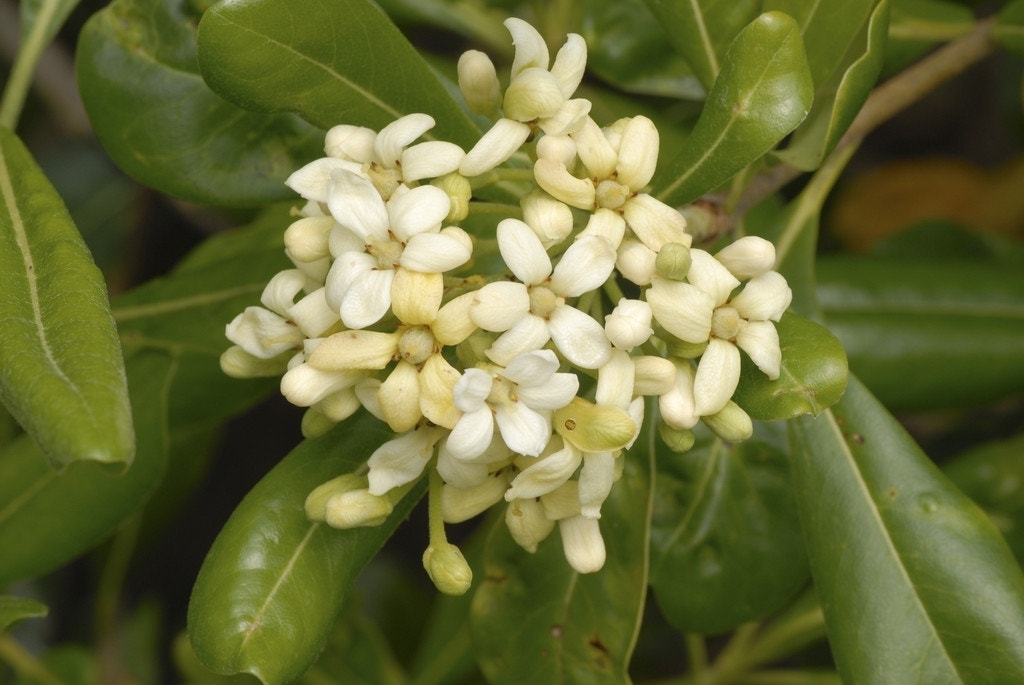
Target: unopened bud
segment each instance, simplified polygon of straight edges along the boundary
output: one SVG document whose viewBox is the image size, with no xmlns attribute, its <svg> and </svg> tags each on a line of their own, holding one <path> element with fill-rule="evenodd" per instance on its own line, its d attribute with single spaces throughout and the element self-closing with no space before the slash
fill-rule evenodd
<svg viewBox="0 0 1024 685">
<path fill-rule="evenodd" d="M 741 442 L 751 437 L 753 432 L 752 420 L 746 412 L 734 402 L 729 400 L 721 411 L 714 414 L 702 416 L 701 420 L 720 438 L 728 442 Z"/>
<path fill-rule="evenodd" d="M 662 440 L 671 451 L 677 453 L 683 453 L 689 451 L 694 446 L 696 438 L 692 430 L 673 428 L 663 421 L 658 423 L 658 433 Z"/>
<path fill-rule="evenodd" d="M 384 523 L 393 510 L 393 505 L 389 497 L 373 495 L 366 489 L 357 489 L 334 495 L 328 499 L 325 508 L 325 523 L 334 528 L 345 529 L 376 526 Z"/>
<path fill-rule="evenodd" d="M 460 56 L 457 67 L 459 86 L 470 110 L 476 113 L 491 117 L 495 117 L 502 104 L 500 85 L 493 62 L 485 53 L 471 49 Z"/>
<path fill-rule="evenodd" d="M 446 542 L 437 545 L 431 544 L 425 551 L 423 557 L 423 565 L 432 581 L 438 589 L 445 594 L 458 596 L 464 594 L 472 584 L 472 571 L 458 547 Z"/>
<path fill-rule="evenodd" d="M 325 521 L 327 501 L 332 497 L 349 491 L 367 487 L 367 481 L 365 477 L 352 474 L 344 474 L 319 485 L 310 492 L 305 501 L 305 511 L 308 518 L 313 521 Z"/>
<path fill-rule="evenodd" d="M 689 272 L 691 265 L 690 249 L 685 244 L 672 242 L 664 245 L 658 253 L 655 264 L 658 275 L 670 280 L 681 281 L 685 279 Z"/>
<path fill-rule="evenodd" d="M 282 375 L 286 370 L 291 355 L 283 354 L 267 359 L 259 358 L 247 352 L 239 346 L 235 345 L 222 352 L 220 359 L 220 365 L 225 374 L 234 378 L 272 377 Z"/>
<path fill-rule="evenodd" d="M 605 332 L 610 342 L 617 348 L 628 350 L 647 341 L 653 333 L 651 326 L 652 312 L 650 305 L 646 302 L 639 300 L 630 300 L 622 298 L 614 309 L 605 319 Z"/>
<path fill-rule="evenodd" d="M 457 224 L 467 217 L 469 212 L 469 204 L 472 194 L 471 184 L 467 178 L 456 171 L 435 178 L 430 184 L 442 189 L 448 196 L 450 200 L 450 209 L 444 223 L 449 224 Z"/>
<path fill-rule="evenodd" d="M 546 516 L 544 507 L 537 499 L 527 499 L 512 501 L 506 510 L 505 519 L 506 524 L 514 540 L 528 552 L 535 554 L 538 544 L 550 534 L 554 527 L 555 522 Z"/>
<path fill-rule="evenodd" d="M 322 436 L 331 430 L 337 423 L 320 410 L 310 407 L 303 415 L 301 422 L 301 432 L 304 438 L 309 439 L 313 439 Z"/>
</svg>

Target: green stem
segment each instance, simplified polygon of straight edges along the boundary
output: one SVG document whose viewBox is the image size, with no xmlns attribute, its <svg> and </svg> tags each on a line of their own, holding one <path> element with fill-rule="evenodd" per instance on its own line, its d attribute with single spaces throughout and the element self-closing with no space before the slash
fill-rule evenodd
<svg viewBox="0 0 1024 685">
<path fill-rule="evenodd" d="M 96 605 L 96 633 L 101 642 L 114 629 L 121 589 L 137 542 L 140 525 L 140 517 L 134 516 L 119 529 L 112 542 L 98 583 Z"/>
<path fill-rule="evenodd" d="M 0 659 L 10 665 L 15 672 L 29 680 L 35 681 L 42 685 L 61 685 L 61 680 L 54 674 L 37 658 L 26 650 L 8 634 L 0 634 Z"/>
<path fill-rule="evenodd" d="M 443 481 L 436 468 L 436 459 L 432 459 L 426 468 L 429 474 L 428 497 L 428 520 L 429 542 L 430 546 L 439 546 L 447 542 L 446 533 L 442 513 L 441 497 Z"/>
<path fill-rule="evenodd" d="M 709 685 L 713 682 L 709 666 L 706 643 L 703 636 L 696 634 L 687 633 L 685 636 L 685 642 L 692 680 L 695 685 Z"/>
<path fill-rule="evenodd" d="M 740 626 L 735 630 L 727 644 L 718 655 L 711 669 L 714 674 L 714 682 L 727 683 L 744 674 L 747 669 L 747 665 L 744 657 L 756 637 L 760 624 L 756 622 L 751 622 Z"/>
<path fill-rule="evenodd" d="M 0 124 L 12 130 L 16 129 L 40 57 L 47 44 L 47 30 L 57 10 L 58 3 L 54 0 L 42 4 L 29 33 L 20 47 L 7 81 L 0 103 Z"/>
</svg>

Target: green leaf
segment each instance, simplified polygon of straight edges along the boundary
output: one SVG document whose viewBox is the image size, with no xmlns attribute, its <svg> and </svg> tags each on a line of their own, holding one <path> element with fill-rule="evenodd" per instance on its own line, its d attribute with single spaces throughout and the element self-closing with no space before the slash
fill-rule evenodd
<svg viewBox="0 0 1024 685">
<path fill-rule="evenodd" d="M 222 99 L 206 86 L 197 68 L 195 18 L 188 15 L 180 0 L 116 0 L 88 20 L 79 37 L 76 62 L 80 92 L 98 138 L 117 164 L 137 180 L 168 194 L 194 201 L 225 206 L 254 205 L 295 196 L 282 182 L 293 171 L 322 153 L 323 133 L 290 114 L 252 114 Z"/>
<path fill-rule="evenodd" d="M 746 355 L 742 355 L 741 380 L 733 399 L 753 418 L 764 421 L 793 418 L 808 413 L 816 415 L 835 403 L 844 392 L 848 375 L 847 358 L 840 341 L 824 327 L 788 311 L 776 325 L 779 334 L 782 353 L 781 373 L 777 380 L 769 380 Z"/>
<path fill-rule="evenodd" d="M 517 545 L 504 525 L 496 525 L 485 553 L 484 579 L 473 599 L 470 620 L 479 664 L 488 681 L 495 685 L 528 683 L 539 685 L 549 683 L 590 685 L 627 682 L 627 670 L 643 610 L 647 571 L 647 540 L 650 521 L 651 469 L 653 431 L 649 431 L 624 457 L 624 471 L 603 506 L 600 522 L 607 555 L 604 567 L 593 574 L 579 575 L 566 562 L 558 533 L 552 533 L 532 556 Z"/>
<path fill-rule="evenodd" d="M 682 204 L 716 188 L 769 151 L 804 119 L 810 109 L 813 96 L 813 84 L 798 25 L 784 13 L 770 12 L 762 15 L 743 29 L 730 46 L 700 117 L 676 158 L 659 168 L 653 182 L 657 197 L 670 205 Z"/>
<path fill-rule="evenodd" d="M 130 463 L 135 449 L 121 350 L 109 308 L 105 284 L 62 201 L 19 139 L 11 132 L 0 127 L 0 400 L 38 443 L 52 466 L 59 469 L 79 459 L 110 463 Z"/>
<path fill-rule="evenodd" d="M 325 649 L 302 682 L 311 685 L 328 682 L 349 685 L 406 685 L 408 680 L 379 625 L 365 615 L 356 597 L 350 594 L 329 637 Z"/>
<path fill-rule="evenodd" d="M 665 0 L 644 0 L 648 7 L 659 20 L 673 47 L 687 62 L 705 88 L 710 89 L 722 68 L 726 50 L 741 29 L 757 17 L 759 4 L 756 0 L 723 1 L 709 0 L 695 0 L 687 2 L 669 2 Z"/>
<path fill-rule="evenodd" d="M 0 596 L 0 633 L 5 632 L 12 624 L 25 618 L 44 617 L 48 614 L 48 607 L 41 602 L 28 598 L 9 596 Z"/>
<path fill-rule="evenodd" d="M 1024 56 L 1024 0 L 1014 0 L 1002 8 L 997 16 L 993 31 L 993 37 L 1001 46 L 1018 56 Z"/>
<path fill-rule="evenodd" d="M 416 51 L 378 7 L 367 0 L 339 0 L 335 2 L 299 5 L 289 0 L 244 0 L 216 5 L 204 14 L 199 31 L 199 64 L 205 79 L 215 91 L 247 109 L 269 112 L 293 111 L 318 127 L 326 128 L 343 123 L 379 128 L 404 115 L 422 111 L 434 117 L 438 125 L 427 134 L 468 147 L 476 142 L 480 132 Z"/>
<path fill-rule="evenodd" d="M 986 511 L 995 526 L 1003 535 L 1019 562 L 1024 562 L 1024 461 L 1020 458 L 1024 450 L 1024 434 L 1009 439 L 982 444 L 959 455 L 943 466 L 944 473 L 961 489 Z"/>
<path fill-rule="evenodd" d="M 660 450 L 651 536 L 651 585 L 659 607 L 668 621 L 679 630 L 714 635 L 777 611 L 803 587 L 809 576 L 789 474 L 789 466 L 780 425 L 760 425 L 757 437 L 734 446 L 712 438 L 683 455 Z"/>
<path fill-rule="evenodd" d="M 0 588 L 13 581 L 35 577 L 52 570 L 96 544 L 129 515 L 140 507 L 159 482 L 165 467 L 164 441 L 167 394 L 174 375 L 175 361 L 161 352 L 134 354 L 127 363 L 138 442 L 136 458 L 126 473 L 116 474 L 94 462 L 75 462 L 59 473 L 48 468 L 38 448 L 27 435 L 6 446 L 0 465 L 0 549 L 17 551 L 0 555 Z"/>
<path fill-rule="evenodd" d="M 72 10 L 78 5 L 79 0 L 21 0 L 19 17 L 20 21 L 20 36 L 23 43 L 29 40 L 36 40 L 45 45 L 50 43 L 54 38 Z"/>
<path fill-rule="evenodd" d="M 817 293 L 829 327 L 846 348 L 851 367 L 889 409 L 903 411 L 973 406 L 1019 392 L 1024 383 L 1024 294 L 1024 282 L 1015 268 L 970 261 L 923 261 L 861 257 L 831 257 L 819 259 Z"/>
<path fill-rule="evenodd" d="M 791 12 L 801 25 L 815 87 L 814 101 L 808 117 L 795 133 L 792 142 L 783 150 L 776 153 L 781 160 L 804 171 L 817 168 L 851 124 L 870 93 L 882 68 L 888 25 L 888 2 L 875 0 L 844 0 L 841 6 L 830 6 L 827 12 L 805 8 L 810 14 L 806 21 L 801 16 Z M 776 0 L 773 8 L 785 11 L 799 0 Z"/>
<path fill-rule="evenodd" d="M 366 414 L 342 424 L 321 438 L 304 441 L 250 491 L 220 532 L 199 573 L 189 606 L 189 635 L 198 658 L 217 673 L 250 672 L 266 684 L 290 682 L 304 673 L 320 652 L 341 609 L 342 602 L 357 574 L 407 515 L 424 490 L 420 486 L 402 500 L 386 523 L 377 527 L 339 530 L 308 520 L 304 511 L 305 498 L 313 488 L 338 475 L 354 471 L 390 434 L 380 422 Z"/>
<path fill-rule="evenodd" d="M 943 476 L 893 418 L 858 381 L 852 379 L 845 397 L 831 410 L 814 419 L 805 416 L 791 423 L 793 443 L 792 466 L 800 513 L 813 574 L 826 617 L 832 651 L 845 682 L 942 683 L 1001 684 L 1016 681 L 1024 671 L 1024 576 L 1004 541 L 981 510 Z"/>
<path fill-rule="evenodd" d="M 886 47 L 884 73 L 892 74 L 916 59 L 938 42 L 952 40 L 970 31 L 976 22 L 972 9 L 960 3 L 944 0 L 891 0 L 891 10 L 888 41 Z"/>
</svg>

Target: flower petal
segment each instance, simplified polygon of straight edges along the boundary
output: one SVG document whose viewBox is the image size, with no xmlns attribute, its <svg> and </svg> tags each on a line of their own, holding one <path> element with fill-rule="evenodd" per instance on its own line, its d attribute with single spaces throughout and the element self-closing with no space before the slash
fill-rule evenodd
<svg viewBox="0 0 1024 685">
<path fill-rule="evenodd" d="M 412 113 L 396 120 L 382 129 L 376 137 L 374 144 L 374 152 L 377 162 L 390 169 L 396 168 L 401 162 L 403 148 L 434 126 L 435 122 L 433 118 L 426 114 L 420 113 Z"/>
<path fill-rule="evenodd" d="M 378 191 L 368 179 L 345 170 L 337 170 L 331 173 L 328 191 L 327 203 L 332 215 L 337 222 L 355 233 L 367 244 L 376 241 L 388 240 L 389 222 L 388 213 L 383 200 Z"/>
<path fill-rule="evenodd" d="M 327 157 L 315 160 L 292 173 L 285 181 L 286 185 L 304 198 L 316 202 L 328 202 L 330 179 L 333 172 L 340 169 L 356 173 L 360 173 L 362 165 L 346 160 Z"/>
<path fill-rule="evenodd" d="M 490 443 L 493 435 L 494 427 L 494 418 L 490 407 L 482 404 L 477 410 L 464 413 L 450 433 L 447 440 L 447 448 L 454 458 L 468 460 L 478 456 L 484 452 Z"/>
<path fill-rule="evenodd" d="M 615 265 L 616 253 L 611 244 L 605 238 L 595 235 L 588 235 L 579 238 L 568 248 L 554 269 L 551 279 L 551 290 L 563 297 L 576 297 L 600 287 L 608 280 Z"/>
<path fill-rule="evenodd" d="M 659 135 L 657 129 L 651 120 L 643 116 L 635 116 L 630 119 L 623 132 L 618 154 L 617 173 L 617 180 L 634 191 L 638 191 L 648 184 L 653 176 L 657 164 L 659 147 Z"/>
<path fill-rule="evenodd" d="M 540 317 L 528 313 L 519 321 L 495 340 L 485 352 L 494 363 L 504 366 L 522 354 L 538 350 L 546 344 L 550 338 L 548 323 Z"/>
<path fill-rule="evenodd" d="M 652 286 L 647 292 L 647 301 L 651 306 L 654 317 L 661 326 L 684 342 L 701 343 L 709 339 L 713 313 L 715 304 L 710 294 L 691 284 L 659 278 L 655 278 Z"/>
<path fill-rule="evenodd" d="M 512 403 L 500 405 L 496 408 L 495 419 L 503 440 L 512 452 L 532 456 L 539 456 L 549 442 L 552 432 L 550 414 L 537 412 L 521 402 Z"/>
<path fill-rule="evenodd" d="M 353 385 L 365 376 L 363 372 L 355 371 L 346 372 L 340 371 L 322 371 L 314 368 L 308 364 L 299 364 L 288 370 L 281 379 L 281 392 L 288 401 L 296 406 L 307 407 L 317 403 L 333 393 Z"/>
<path fill-rule="evenodd" d="M 600 518 L 600 508 L 610 492 L 615 479 L 615 458 L 611 452 L 599 452 L 585 454 L 579 478 L 579 497 L 582 517 L 596 519 Z"/>
<path fill-rule="evenodd" d="M 716 413 L 722 409 L 731 398 L 738 384 L 740 373 L 740 357 L 738 348 L 728 341 L 712 338 L 700 359 L 694 379 L 694 390 L 695 412 L 702 416 Z"/>
<path fill-rule="evenodd" d="M 593 180 L 589 178 L 575 178 L 562 163 L 554 160 L 541 158 L 534 163 L 534 173 L 535 179 L 541 188 L 557 199 L 573 207 L 588 210 L 594 210 L 596 197 L 596 190 Z"/>
<path fill-rule="evenodd" d="M 689 282 L 711 296 L 717 306 L 723 304 L 727 301 L 730 294 L 741 283 L 718 260 L 704 250 L 690 249 L 691 266 L 686 278 Z"/>
<path fill-rule="evenodd" d="M 338 371 L 359 369 L 368 370 L 383 369 L 398 353 L 399 334 L 360 330 L 348 330 L 336 333 L 322 340 L 308 356 L 308 363 L 315 368 L 327 371 Z"/>
<path fill-rule="evenodd" d="M 578 34 L 572 33 L 567 35 L 567 40 L 559 50 L 549 72 L 558 80 L 565 98 L 571 98 L 581 81 L 585 70 L 587 58 L 587 48 L 585 40 Z"/>
<path fill-rule="evenodd" d="M 792 298 L 792 292 L 783 276 L 776 272 L 770 271 L 749 281 L 741 292 L 733 298 L 731 304 L 742 317 L 752 321 L 759 320 L 779 321 L 791 302 Z"/>
<path fill-rule="evenodd" d="M 521 355 L 512 360 L 500 374 L 518 385 L 527 386 L 541 385 L 550 381 L 559 368 L 559 363 L 554 353 L 549 350 L 536 350 Z"/>
<path fill-rule="evenodd" d="M 774 265 L 776 257 L 775 247 L 771 242 L 758 236 L 744 236 L 717 252 L 715 256 L 733 275 L 742 280 L 753 278 L 769 271 Z"/>
<path fill-rule="evenodd" d="M 551 274 L 552 265 L 549 257 L 540 240 L 532 229 L 525 223 L 517 219 L 504 219 L 498 225 L 496 231 L 497 239 L 502 258 L 515 276 L 524 284 L 533 285 L 541 283 Z"/>
<path fill-rule="evenodd" d="M 383 495 L 392 489 L 413 481 L 420 475 L 432 456 L 434 447 L 440 434 L 436 429 L 422 428 L 404 434 L 383 444 L 370 457 L 367 462 L 369 469 L 367 476 L 369 481 L 369 492 L 374 495 Z"/>
<path fill-rule="evenodd" d="M 378 397 L 383 415 L 390 428 L 397 433 L 405 432 L 416 426 L 422 416 L 420 409 L 420 387 L 418 370 L 415 366 L 403 360 L 399 362 L 378 389 Z"/>
<path fill-rule="evenodd" d="M 391 303 L 391 285 L 395 274 L 394 270 L 379 270 L 369 269 L 358 276 L 345 293 L 341 303 L 340 312 L 343 323 L 349 328 L 360 329 L 378 322 L 387 312 Z"/>
<path fill-rule="evenodd" d="M 354 281 L 362 277 L 366 272 L 377 269 L 377 261 L 370 255 L 364 252 L 344 252 L 338 256 L 332 264 L 325 281 L 325 294 L 328 305 L 333 309 L 340 312 L 342 300 Z"/>
<path fill-rule="evenodd" d="M 473 412 L 484 406 L 484 401 L 488 396 L 493 385 L 493 378 L 490 374 L 479 368 L 470 368 L 465 371 L 454 385 L 453 394 L 454 406 L 462 412 Z"/>
<path fill-rule="evenodd" d="M 460 417 L 460 412 L 454 405 L 454 388 L 460 377 L 460 373 L 439 354 L 433 354 L 423 365 L 419 373 L 420 395 L 420 410 L 425 417 L 436 425 L 450 429 L 454 427 Z"/>
<path fill-rule="evenodd" d="M 586 117 L 579 129 L 571 135 L 577 146 L 577 154 L 589 173 L 590 178 L 601 179 L 607 179 L 613 176 L 616 169 L 617 155 L 615 150 L 606 138 L 605 134 L 592 118 Z"/>
<path fill-rule="evenodd" d="M 549 52 L 543 37 L 532 25 L 523 20 L 511 16 L 503 22 L 511 35 L 515 53 L 511 74 L 513 78 L 526 68 L 537 67 L 547 70 L 549 63 Z"/>
<path fill-rule="evenodd" d="M 404 193 L 393 195 L 386 205 L 391 229 L 400 241 L 404 242 L 416 235 L 429 231 L 438 231 L 443 221 L 447 216 L 452 202 L 449 197 L 442 189 L 429 185 L 414 188 Z"/>
<path fill-rule="evenodd" d="M 597 369 L 609 360 L 611 347 L 600 323 L 584 313 L 568 305 L 563 305 L 556 308 L 549 317 L 548 325 L 552 339 L 558 349 L 571 363 L 586 369 Z"/>
<path fill-rule="evenodd" d="M 509 281 L 498 281 L 486 285 L 475 293 L 468 313 L 476 325 L 487 331 L 499 332 L 508 330 L 529 314 L 530 302 L 526 286 L 522 284 Z"/>
<path fill-rule="evenodd" d="M 656 252 L 668 242 L 677 242 L 689 247 L 693 238 L 686 232 L 686 220 L 678 211 L 645 193 L 641 193 L 628 199 L 623 207 L 624 217 L 629 227 L 645 246 Z"/>
<path fill-rule="evenodd" d="M 694 427 L 699 420 L 699 416 L 696 412 L 693 388 L 694 371 L 688 362 L 681 362 L 677 368 L 673 389 L 659 397 L 659 410 L 662 417 L 668 425 L 676 429 L 685 430 Z"/>
<path fill-rule="evenodd" d="M 579 573 L 592 573 L 598 571 L 603 567 L 606 557 L 606 549 L 600 532 L 598 520 L 594 518 L 587 518 L 579 515 L 565 518 L 558 521 L 563 544 L 563 551 L 570 566 Z"/>
<path fill-rule="evenodd" d="M 330 157 L 347 160 L 361 164 L 371 162 L 373 158 L 373 146 L 378 134 L 371 129 L 364 127 L 344 124 L 335 126 L 326 131 L 324 151 Z"/>
<path fill-rule="evenodd" d="M 471 255 L 471 248 L 453 233 L 459 229 L 453 227 L 439 233 L 427 232 L 412 236 L 398 261 L 402 267 L 415 271 L 440 274 L 461 266 L 468 261 Z"/>
<path fill-rule="evenodd" d="M 458 145 L 445 141 L 427 141 L 407 148 L 402 154 L 401 161 L 402 177 L 407 184 L 426 178 L 436 178 L 452 172 L 459 168 L 466 154 Z"/>
<path fill-rule="evenodd" d="M 275 313 L 261 307 L 249 306 L 226 326 L 226 337 L 249 354 L 260 359 L 270 359 L 288 350 L 301 346 L 304 336 L 297 326 Z"/>
<path fill-rule="evenodd" d="M 529 125 L 507 118 L 501 118 L 484 134 L 466 155 L 459 167 L 459 171 L 463 176 L 470 177 L 478 176 L 489 171 L 509 158 L 520 148 L 530 135 L 531 130 Z"/>
<path fill-rule="evenodd" d="M 508 489 L 504 494 L 505 499 L 510 502 L 514 499 L 532 499 L 548 493 L 565 483 L 575 472 L 582 462 L 583 456 L 581 452 L 571 445 L 566 444 L 562 449 L 539 459 L 518 474 L 512 481 Z"/>
<path fill-rule="evenodd" d="M 760 370 L 766 374 L 773 381 L 779 377 L 781 368 L 781 353 L 779 337 L 774 324 L 769 321 L 753 321 L 741 326 L 735 340 L 737 346 L 745 352 Z"/>
</svg>

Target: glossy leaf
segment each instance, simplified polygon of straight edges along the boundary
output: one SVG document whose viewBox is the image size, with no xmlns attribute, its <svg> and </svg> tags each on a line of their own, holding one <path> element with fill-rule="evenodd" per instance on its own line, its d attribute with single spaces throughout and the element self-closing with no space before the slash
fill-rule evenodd
<svg viewBox="0 0 1024 685">
<path fill-rule="evenodd" d="M 982 444 L 959 455 L 943 466 L 944 473 L 962 490 L 986 511 L 995 526 L 1003 535 L 1019 562 L 1024 562 L 1024 458 L 1024 435 L 1019 435 L 1011 439 Z"/>
<path fill-rule="evenodd" d="M 320 438 L 303 442 L 249 492 L 220 532 L 199 573 L 190 602 L 188 622 L 190 639 L 199 659 L 217 673 L 250 672 L 266 684 L 291 682 L 305 672 L 320 652 L 341 609 L 342 602 L 357 574 L 388 538 L 424 492 L 420 486 L 404 498 L 384 525 L 340 531 L 308 520 L 303 509 L 306 497 L 313 488 L 338 475 L 354 471 L 391 434 L 382 423 L 364 413 Z"/>
<path fill-rule="evenodd" d="M 1018 56 L 1024 56 L 1024 0 L 1014 0 L 1000 10 L 993 28 L 993 36 L 1000 45 Z"/>
<path fill-rule="evenodd" d="M 111 315 L 104 280 L 61 200 L 20 140 L 10 131 L 0 128 L 0 398 L 11 413 L 39 444 L 52 467 L 59 468 L 78 460 L 117 463 L 131 462 L 135 447 L 121 350 Z"/>
<path fill-rule="evenodd" d="M 0 466 L 0 548 L 17 552 L 0 555 L 0 588 L 14 581 L 34 577 L 53 570 L 96 544 L 129 515 L 140 507 L 159 482 L 165 467 L 164 439 L 167 392 L 174 375 L 175 360 L 160 351 L 133 355 L 127 363 L 138 442 L 136 458 L 126 473 L 118 474 L 94 462 L 75 462 L 59 473 L 49 469 L 39 449 L 28 436 L 22 436 L 5 447 Z"/>
<path fill-rule="evenodd" d="M 792 422 L 792 465 L 800 514 L 815 582 L 824 609 L 833 654 L 845 682 L 947 682 L 995 685 L 1015 681 L 1024 670 L 1024 576 L 1002 538 L 981 510 L 947 480 L 863 385 L 852 378 L 845 397 L 831 410 L 816 418 L 804 417 Z"/>
<path fill-rule="evenodd" d="M 712 438 L 687 453 L 675 454 L 663 448 L 658 455 L 659 466 L 651 534 L 651 585 L 661 612 L 677 630 L 715 635 L 778 610 L 806 583 L 809 573 L 790 481 L 784 434 L 775 426 L 760 426 L 757 437 L 734 446 Z"/>
<path fill-rule="evenodd" d="M 641 617 L 647 576 L 647 540 L 650 517 L 651 460 L 654 448 L 647 435 L 624 458 L 624 471 L 602 508 L 601 527 L 607 554 L 605 566 L 596 573 L 579 575 L 566 563 L 558 531 L 552 533 L 532 556 L 517 545 L 504 525 L 496 525 L 485 554 L 484 580 L 474 595 L 470 619 L 478 662 L 488 681 L 494 685 L 527 683 L 542 685 L 547 683 L 572 684 L 624 683 Z"/>
<path fill-rule="evenodd" d="M 245 111 L 212 92 L 204 82 L 196 65 L 196 41 L 195 18 L 186 14 L 183 3 L 172 0 L 116 0 L 88 20 L 79 37 L 76 63 L 81 94 L 98 138 L 120 168 L 143 183 L 168 194 L 203 203 L 228 206 L 253 205 L 295 196 L 282 182 L 293 171 L 323 152 L 323 132 L 288 114 L 258 114 Z"/>
<path fill-rule="evenodd" d="M 764 421 L 793 418 L 808 413 L 816 415 L 835 403 L 845 390 L 848 373 L 847 358 L 840 341 L 825 328 L 796 314 L 786 313 L 777 325 L 782 353 L 781 373 L 778 379 L 770 380 L 745 355 L 741 355 L 742 361 L 741 381 L 733 399 L 753 418 Z"/>
<path fill-rule="evenodd" d="M 673 47 L 687 62 L 705 88 L 709 91 L 722 68 L 727 48 L 742 28 L 757 17 L 759 5 L 755 0 L 726 1 L 718 0 L 701 0 L 690 2 L 672 2 L 664 0 L 644 0 L 648 7 L 659 20 Z"/>
<path fill-rule="evenodd" d="M 46 605 L 36 600 L 28 598 L 11 596 L 0 596 L 0 633 L 5 632 L 12 624 L 25 618 L 43 617 L 47 615 L 48 609 Z"/>
<path fill-rule="evenodd" d="M 846 348 L 852 370 L 893 410 L 923 410 L 969 406 L 998 399 L 1024 388 L 1024 304 L 1024 280 L 1017 269 L 972 261 L 926 261 L 845 257 L 829 257 L 817 262 L 818 294 L 828 326 Z"/>
<path fill-rule="evenodd" d="M 792 11 L 799 2 L 795 0 L 775 0 L 772 8 L 790 12 L 801 25 L 815 86 L 814 102 L 808 117 L 795 133 L 792 142 L 776 156 L 794 167 L 806 170 L 816 169 L 836 145 L 859 111 L 876 82 L 882 67 L 888 27 L 888 0 L 844 0 L 841 6 L 830 6 L 827 12 L 805 8 L 810 15 L 806 20 Z"/>
<path fill-rule="evenodd" d="M 480 133 L 421 57 L 377 6 L 366 0 L 340 0 L 329 4 L 299 5 L 289 0 L 245 0 L 216 5 L 204 14 L 199 31 L 199 62 L 204 78 L 216 92 L 248 109 L 267 112 L 293 111 L 315 125 L 326 128 L 342 123 L 380 128 L 403 115 L 421 111 L 433 116 L 438 124 L 427 134 L 468 147 L 475 143 Z"/>
<path fill-rule="evenodd" d="M 798 26 L 789 16 L 769 11 L 745 27 L 730 46 L 723 63 L 722 69 L 711 90 L 700 117 L 678 155 L 659 169 L 652 183 L 658 198 L 671 205 L 683 204 L 717 187 L 770 150 L 802 121 L 810 109 L 813 96 L 813 85 Z"/>
</svg>

